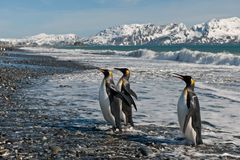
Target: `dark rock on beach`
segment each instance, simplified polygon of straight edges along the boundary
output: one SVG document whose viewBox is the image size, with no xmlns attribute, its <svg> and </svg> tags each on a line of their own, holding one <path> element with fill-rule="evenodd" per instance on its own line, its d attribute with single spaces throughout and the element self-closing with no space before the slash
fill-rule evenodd
<svg viewBox="0 0 240 160">
<path fill-rule="evenodd" d="M 81 71 L 88 69 L 95 69 L 96 67 L 71 61 L 61 61 L 51 57 L 14 53 L 7 53 L 0 57 L 0 145 L 0 159 L 238 159 L 240 154 L 240 147 L 231 143 L 229 144 L 216 142 L 215 144 L 204 144 L 196 147 L 186 144 L 183 138 L 175 138 L 181 135 L 178 128 L 171 124 L 169 126 L 143 125 L 135 125 L 134 130 L 128 129 L 121 133 L 103 129 L 100 126 L 105 125 L 100 122 L 88 122 L 88 120 L 80 119 L 76 116 L 70 115 L 72 113 L 63 113 L 67 116 L 78 121 L 78 125 L 71 123 L 71 119 L 67 120 L 62 118 L 61 115 L 48 112 L 47 107 L 42 107 L 43 104 L 37 104 L 38 108 L 31 108 L 31 105 L 38 103 L 34 100 L 22 100 L 25 98 L 21 93 L 22 88 L 31 88 L 39 78 L 44 77 L 52 76 L 56 74 L 62 74 L 74 72 L 81 74 Z M 60 86 L 60 88 L 68 87 L 70 86 Z M 231 155 L 224 153 L 230 153 Z"/>
</svg>

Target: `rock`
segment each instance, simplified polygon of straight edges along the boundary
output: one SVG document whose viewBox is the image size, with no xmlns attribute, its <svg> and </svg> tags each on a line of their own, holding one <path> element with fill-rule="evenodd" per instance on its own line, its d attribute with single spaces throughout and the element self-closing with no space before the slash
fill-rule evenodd
<svg viewBox="0 0 240 160">
<path fill-rule="evenodd" d="M 9 153 L 8 149 L 6 149 L 2 147 L 0 147 L 0 157 L 4 157 L 8 155 L 9 154 L 8 151 Z"/>
<path fill-rule="evenodd" d="M 47 140 L 47 137 L 45 136 L 43 136 L 42 140 L 45 141 Z"/>
<path fill-rule="evenodd" d="M 150 149 L 146 148 L 148 147 L 142 146 L 137 150 L 141 153 L 139 154 L 142 154 L 144 156 L 148 156 L 150 153 Z"/>
<path fill-rule="evenodd" d="M 54 156 L 55 155 L 62 151 L 62 149 L 58 146 L 53 146 L 51 147 L 50 148 L 51 152 Z"/>
</svg>

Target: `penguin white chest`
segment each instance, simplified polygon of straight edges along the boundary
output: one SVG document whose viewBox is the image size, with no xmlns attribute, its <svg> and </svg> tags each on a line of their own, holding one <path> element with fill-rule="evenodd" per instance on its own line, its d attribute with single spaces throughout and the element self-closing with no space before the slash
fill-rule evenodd
<svg viewBox="0 0 240 160">
<path fill-rule="evenodd" d="M 177 109 L 178 115 L 178 119 L 181 131 L 184 132 L 183 129 L 184 124 L 187 113 L 188 114 L 187 99 L 187 94 L 183 92 L 186 92 L 184 91 L 183 91 L 178 101 Z"/>
<path fill-rule="evenodd" d="M 185 90 L 184 90 L 181 95 L 178 102 L 178 108 L 177 106 L 179 125 L 180 123 L 180 128 L 183 133 L 187 139 L 195 143 L 193 144 L 196 144 L 196 133 L 194 129 L 193 130 L 192 121 L 192 117 L 189 118 L 188 122 L 186 122 L 187 124 L 185 129 L 184 131 L 184 126 L 186 119 L 187 113 L 188 115 L 189 110 L 187 106 L 187 94 Z"/>
<path fill-rule="evenodd" d="M 106 84 L 105 80 L 103 80 L 100 87 L 99 92 L 99 102 L 103 116 L 106 121 L 110 123 L 114 126 L 115 126 L 115 119 L 111 112 L 111 110 L 110 102 L 106 89 Z"/>
<path fill-rule="evenodd" d="M 123 83 L 121 79 L 120 79 L 117 85 L 117 89 L 120 91 L 121 91 L 122 85 Z"/>
<path fill-rule="evenodd" d="M 185 133 L 184 133 L 187 139 L 191 141 L 196 145 L 196 133 L 192 126 L 192 117 L 190 117 L 187 125 L 185 131 Z"/>
</svg>

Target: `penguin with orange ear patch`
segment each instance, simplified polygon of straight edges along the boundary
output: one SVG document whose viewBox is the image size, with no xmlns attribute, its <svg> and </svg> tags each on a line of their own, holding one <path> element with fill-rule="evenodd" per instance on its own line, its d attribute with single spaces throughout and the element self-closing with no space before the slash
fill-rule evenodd
<svg viewBox="0 0 240 160">
<path fill-rule="evenodd" d="M 130 103 L 130 105 L 125 103 L 126 102 L 121 102 L 121 108 L 122 110 L 121 115 L 121 119 L 124 121 L 125 125 L 131 124 L 129 125 L 133 126 L 135 126 L 134 125 L 132 117 L 132 106 L 131 108 L 132 104 L 136 111 L 137 109 L 136 105 L 135 103 L 132 97 L 132 96 L 136 98 L 137 100 L 137 96 L 136 94 L 130 87 L 129 79 L 130 77 L 130 72 L 128 68 L 113 68 L 120 71 L 121 71 L 123 75 L 122 76 L 119 80 L 117 86 L 119 90 L 124 95 L 128 98 L 128 100 Z"/>
<path fill-rule="evenodd" d="M 99 69 L 104 75 L 99 91 L 99 102 L 102 112 L 104 119 L 113 126 L 113 130 L 115 131 L 118 127 L 119 131 L 121 131 L 121 120 L 120 115 L 121 111 L 120 106 L 120 100 L 129 105 L 130 105 L 131 102 L 128 99 L 128 98 L 119 91 L 117 89 L 113 81 L 113 78 L 112 71 L 107 69 Z"/>
<path fill-rule="evenodd" d="M 178 74 L 174 73 L 173 76 L 178 78 L 182 80 L 186 83 L 186 85 L 178 101 L 177 109 L 178 115 L 178 119 L 180 126 L 180 128 L 186 138 L 187 139 L 194 143 L 194 145 L 198 145 L 203 143 L 201 135 L 201 124 L 200 107 L 198 98 L 194 91 L 194 87 L 195 83 L 191 76 L 185 76 Z"/>
</svg>

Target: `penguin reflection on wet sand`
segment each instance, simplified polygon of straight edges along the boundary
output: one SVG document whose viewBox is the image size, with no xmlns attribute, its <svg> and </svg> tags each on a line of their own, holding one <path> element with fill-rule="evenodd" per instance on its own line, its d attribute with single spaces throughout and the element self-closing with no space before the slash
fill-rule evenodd
<svg viewBox="0 0 240 160">
<path fill-rule="evenodd" d="M 113 68 L 120 71 L 123 73 L 123 74 L 121 78 L 119 80 L 117 86 L 119 90 L 123 94 L 127 97 L 131 104 L 130 106 L 124 102 L 121 102 L 121 107 L 120 107 L 122 110 L 121 115 L 121 119 L 124 121 L 125 125 L 131 124 L 129 125 L 134 126 L 133 120 L 132 117 L 132 108 L 131 106 L 132 104 L 137 111 L 136 105 L 133 99 L 132 100 L 132 96 L 136 98 L 137 100 L 137 96 L 136 94 L 130 87 L 129 79 L 130 77 L 130 73 L 129 69 L 125 68 Z"/>
<path fill-rule="evenodd" d="M 204 144 L 203 143 L 201 136 L 201 124 L 200 107 L 198 99 L 195 93 L 194 92 L 194 88 L 195 82 L 192 78 L 191 76 L 185 76 L 178 74 L 174 73 L 173 76 L 182 79 L 186 84 L 186 86 L 183 91 L 178 101 L 177 109 L 178 115 L 178 119 L 180 126 L 180 128 L 187 140 L 189 140 L 194 143 L 194 145 Z"/>
<path fill-rule="evenodd" d="M 121 128 L 121 124 L 120 111 L 121 113 L 120 104 L 120 99 L 126 103 L 126 104 L 130 104 L 130 103 L 126 97 L 120 92 L 117 89 L 115 85 L 113 80 L 113 76 L 112 71 L 105 69 L 99 69 L 104 75 L 99 91 L 99 101 L 102 113 L 104 118 L 107 122 L 112 124 L 114 132 L 118 127 L 119 131 L 123 130 Z"/>
</svg>

